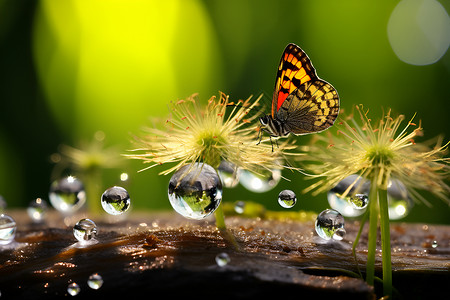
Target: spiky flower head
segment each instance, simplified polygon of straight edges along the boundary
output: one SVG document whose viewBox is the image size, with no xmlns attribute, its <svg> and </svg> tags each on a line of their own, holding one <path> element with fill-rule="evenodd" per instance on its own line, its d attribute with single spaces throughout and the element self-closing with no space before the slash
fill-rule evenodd
<svg viewBox="0 0 450 300">
<path fill-rule="evenodd" d="M 195 94 L 183 100 L 170 103 L 170 116 L 164 121 L 156 122 L 154 127 L 146 129 L 146 136 L 135 138 L 139 148 L 133 150 L 137 154 L 125 155 L 130 158 L 139 159 L 151 165 L 145 169 L 164 164 L 175 164 L 160 173 L 165 175 L 177 170 L 186 164 L 196 162 L 204 162 L 217 169 L 221 161 L 226 161 L 233 164 L 237 167 L 255 172 L 259 172 L 264 169 L 271 170 L 284 168 L 280 162 L 291 154 L 286 152 L 296 147 L 286 139 L 272 150 L 272 145 L 264 141 L 257 146 L 258 131 L 252 124 L 262 112 L 257 110 L 260 97 L 255 100 L 251 97 L 244 101 L 241 100 L 236 104 L 229 101 L 229 97 L 222 93 L 219 98 L 211 97 L 206 105 L 202 105 Z"/>
<path fill-rule="evenodd" d="M 125 160 L 120 155 L 120 149 L 116 146 L 105 147 L 104 143 L 105 139 L 105 134 L 101 131 L 97 131 L 91 141 L 80 141 L 78 146 L 74 147 L 63 144 L 59 146 L 59 152 L 51 155 L 51 161 L 55 163 L 54 175 L 51 177 L 57 177 L 61 175 L 60 173 L 67 167 L 78 174 L 85 174 L 96 170 L 103 169 L 118 168 L 124 166 Z"/>
<path fill-rule="evenodd" d="M 335 124 L 336 132 L 333 136 L 330 130 L 327 135 L 317 135 L 312 144 L 303 148 L 306 155 L 300 158 L 305 159 L 304 168 L 320 180 L 308 188 L 316 194 L 330 189 L 343 179 L 353 174 L 357 174 L 370 180 L 376 178 L 377 187 L 385 190 L 392 178 L 399 180 L 405 185 L 413 199 L 428 203 L 416 190 L 427 190 L 449 203 L 448 196 L 450 189 L 445 181 L 449 178 L 450 172 L 449 159 L 444 157 L 448 143 L 442 147 L 442 139 L 438 140 L 433 147 L 423 143 L 415 143 L 414 138 L 423 134 L 421 126 L 413 123 L 413 118 L 404 125 L 405 117 L 401 115 L 392 118 L 390 109 L 381 120 L 374 124 L 368 116 L 368 111 L 364 111 L 362 106 L 356 106 L 357 118 L 352 115 Z M 352 189 L 351 185 L 346 192 Z"/>
</svg>

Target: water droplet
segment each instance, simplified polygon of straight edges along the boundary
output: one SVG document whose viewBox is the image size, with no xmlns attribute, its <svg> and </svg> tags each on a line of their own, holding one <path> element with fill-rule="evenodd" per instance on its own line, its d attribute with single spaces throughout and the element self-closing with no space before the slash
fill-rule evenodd
<svg viewBox="0 0 450 300">
<path fill-rule="evenodd" d="M 388 183 L 387 191 L 388 201 L 388 211 L 390 220 L 397 220 L 405 217 L 410 211 L 413 205 L 413 201 L 410 197 L 405 185 L 400 181 L 394 178 Z"/>
<path fill-rule="evenodd" d="M 74 282 L 72 283 L 70 283 L 67 288 L 67 292 L 72 296 L 76 296 L 80 292 L 80 288 L 78 284 Z"/>
<path fill-rule="evenodd" d="M 223 267 L 227 265 L 231 260 L 228 254 L 223 252 L 218 254 L 217 255 L 215 258 L 216 263 L 219 267 Z"/>
<path fill-rule="evenodd" d="M 74 212 L 80 208 L 84 204 L 86 200 L 86 195 L 83 183 L 75 177 L 71 176 L 66 177 L 55 181 L 51 184 L 50 189 L 49 198 L 51 203 L 54 208 L 63 213 L 70 213 Z"/>
<path fill-rule="evenodd" d="M 187 218 L 196 219 L 203 219 L 215 211 L 219 205 L 222 199 L 222 183 L 215 169 L 208 165 L 203 163 L 195 163 L 183 166 L 175 173 L 170 180 L 168 190 L 168 196 L 171 204 L 176 212 Z"/>
<path fill-rule="evenodd" d="M 431 243 L 432 248 L 437 248 L 438 246 L 438 242 L 435 240 L 433 240 L 432 245 Z"/>
<path fill-rule="evenodd" d="M 126 189 L 118 186 L 113 186 L 104 192 L 101 197 L 101 203 L 103 208 L 108 214 L 115 215 L 119 215 L 125 212 L 129 209 L 130 205 L 130 197 Z"/>
<path fill-rule="evenodd" d="M 124 182 L 128 181 L 129 177 L 128 173 L 124 172 L 120 174 L 120 179 L 123 183 Z"/>
<path fill-rule="evenodd" d="M 32 220 L 33 222 L 38 223 L 43 221 L 47 212 L 48 208 L 47 202 L 40 198 L 36 198 L 36 199 L 31 201 L 27 209 L 27 212 L 29 216 Z"/>
<path fill-rule="evenodd" d="M 8 215 L 4 214 L 0 214 L 0 245 L 2 245 L 10 243 L 14 239 L 16 231 L 17 225 L 16 227 L 16 223 L 13 218 Z"/>
<path fill-rule="evenodd" d="M 278 203 L 284 208 L 291 208 L 295 205 L 297 201 L 296 194 L 291 190 L 284 190 L 280 192 L 278 198 Z"/>
<path fill-rule="evenodd" d="M 81 242 L 85 242 L 95 238 L 95 237 L 97 233 L 97 229 L 96 225 L 92 220 L 88 219 L 83 219 L 78 222 L 77 222 L 73 228 L 73 232 L 76 239 Z"/>
<path fill-rule="evenodd" d="M 342 180 L 333 188 L 328 192 L 327 197 L 330 207 L 340 212 L 343 216 L 350 217 L 354 217 L 362 215 L 366 211 L 368 200 L 367 196 L 367 202 L 365 207 L 356 207 L 351 198 L 357 195 L 368 195 L 370 187 L 370 182 L 362 178 L 358 174 L 354 174 L 347 177 Z M 347 191 L 347 196 L 345 197 L 341 196 Z M 354 200 L 362 200 L 357 198 Z"/>
<path fill-rule="evenodd" d="M 281 170 L 274 170 L 270 172 L 265 170 L 261 175 L 256 174 L 247 170 L 242 170 L 240 176 L 240 183 L 247 189 L 254 192 L 261 193 L 266 192 L 274 188 L 278 184 L 281 179 Z"/>
<path fill-rule="evenodd" d="M 365 194 L 356 194 L 354 195 L 349 197 L 349 200 L 355 209 L 361 210 L 366 208 L 369 202 L 369 197 Z"/>
<path fill-rule="evenodd" d="M 240 169 L 238 169 L 235 165 L 231 163 L 226 161 L 222 161 L 219 166 L 217 171 L 220 178 L 224 187 L 228 188 L 232 188 L 236 186 L 239 182 Z"/>
<path fill-rule="evenodd" d="M 90 275 L 87 282 L 89 287 L 93 289 L 99 289 L 103 284 L 103 278 L 97 273 L 93 273 L 95 274 Z"/>
<path fill-rule="evenodd" d="M 337 211 L 333 209 L 326 209 L 319 214 L 315 222 L 315 229 L 318 235 L 322 238 L 326 240 L 330 240 L 332 238 L 337 240 L 341 240 L 345 234 L 344 223 L 344 217 Z"/>
<path fill-rule="evenodd" d="M 243 201 L 237 201 L 235 204 L 234 209 L 236 213 L 241 214 L 244 212 L 245 208 L 245 202 Z"/>
</svg>

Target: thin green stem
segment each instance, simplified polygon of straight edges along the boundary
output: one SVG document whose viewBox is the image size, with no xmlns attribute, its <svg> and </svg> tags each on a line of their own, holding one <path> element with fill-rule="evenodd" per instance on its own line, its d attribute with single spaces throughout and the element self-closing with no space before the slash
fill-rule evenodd
<svg viewBox="0 0 450 300">
<path fill-rule="evenodd" d="M 387 190 L 379 189 L 380 222 L 381 237 L 382 247 L 382 262 L 383 284 L 383 292 L 385 296 L 392 297 L 392 277 L 391 254 L 390 235 L 390 231 L 388 209 Z"/>
<path fill-rule="evenodd" d="M 85 186 L 87 202 L 89 212 L 93 214 L 98 214 L 101 210 L 101 204 L 100 198 L 102 193 L 101 189 L 102 183 L 102 178 L 100 169 L 93 169 L 85 172 L 82 176 L 83 182 Z"/>
<path fill-rule="evenodd" d="M 226 227 L 222 205 L 219 205 L 215 212 L 214 212 L 216 223 L 217 228 L 220 230 L 226 230 Z"/>
<path fill-rule="evenodd" d="M 238 243 L 237 242 L 234 236 L 226 227 L 224 215 L 222 207 L 222 205 L 219 205 L 215 212 L 214 212 L 216 220 L 216 225 L 219 230 L 222 234 L 225 239 L 237 250 L 239 249 Z"/>
<path fill-rule="evenodd" d="M 371 179 L 371 187 L 369 197 L 369 223 L 368 246 L 368 251 L 366 267 L 366 282 L 370 285 L 374 286 L 375 266 L 376 245 L 377 239 L 378 215 L 378 196 L 377 177 L 378 171 L 374 169 L 374 175 Z"/>
<path fill-rule="evenodd" d="M 367 220 L 369 214 L 369 210 L 367 210 L 364 214 L 360 222 L 361 222 L 359 230 L 355 239 L 352 246 L 352 253 L 355 260 L 356 265 L 358 273 L 359 273 L 359 277 L 362 278 L 362 274 L 359 267 L 357 258 L 356 253 L 356 248 L 358 244 L 365 224 Z"/>
</svg>

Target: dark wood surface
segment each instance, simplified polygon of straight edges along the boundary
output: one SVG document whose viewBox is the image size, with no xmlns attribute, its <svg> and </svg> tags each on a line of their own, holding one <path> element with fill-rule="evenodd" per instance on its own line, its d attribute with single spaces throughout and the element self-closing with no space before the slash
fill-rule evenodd
<svg viewBox="0 0 450 300">
<path fill-rule="evenodd" d="M 353 299 L 374 299 L 380 296 L 361 279 L 352 277 L 358 270 L 350 248 L 359 228 L 358 221 L 346 221 L 346 237 L 341 241 L 324 241 L 315 234 L 313 220 L 301 222 L 243 218 L 236 216 L 226 218 L 227 227 L 237 242 L 237 247 L 226 238 L 226 234 L 217 230 L 212 217 L 202 221 L 187 220 L 174 213 L 157 213 L 131 212 L 125 217 L 114 218 L 113 216 L 81 214 L 64 219 L 56 212 L 50 212 L 44 224 L 33 224 L 24 210 L 6 212 L 16 220 L 18 227 L 15 241 L 10 244 L 0 246 L 0 291 L 2 299 L 30 299 L 68 297 L 67 286 L 74 281 L 82 288 L 77 297 L 147 297 L 158 295 L 175 295 L 205 298 L 247 298 L 273 295 L 279 297 L 296 294 L 305 299 L 327 297 Z M 428 299 L 445 291 L 450 279 L 450 227 L 439 225 L 393 223 L 391 227 L 392 245 L 393 283 L 402 299 Z M 82 217 L 88 217 L 95 221 L 99 231 L 95 241 L 83 246 L 77 242 L 72 233 L 72 226 Z M 358 266 L 364 274 L 367 240 L 365 230 L 357 249 Z M 90 289 L 87 284 L 88 276 L 98 272 L 104 280 L 103 286 L 97 290 Z M 219 267 L 215 261 L 216 254 L 226 252 L 232 260 L 224 267 Z M 381 251 L 377 257 L 377 273 L 381 276 Z"/>
</svg>

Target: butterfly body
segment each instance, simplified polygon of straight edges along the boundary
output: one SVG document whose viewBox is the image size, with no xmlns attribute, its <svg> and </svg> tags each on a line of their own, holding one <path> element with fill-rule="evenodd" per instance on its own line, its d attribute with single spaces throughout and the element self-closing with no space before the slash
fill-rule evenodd
<svg viewBox="0 0 450 300">
<path fill-rule="evenodd" d="M 272 109 L 271 113 L 260 118 L 260 129 L 261 135 L 263 130 L 269 133 L 271 138 L 276 138 L 288 136 L 291 133 L 295 135 L 301 135 L 319 132 L 324 130 L 332 126 L 339 113 L 339 97 L 336 91 L 332 85 L 318 77 L 314 68 L 309 58 L 303 50 L 298 46 L 294 44 L 288 44 L 284 51 L 278 68 L 272 104 Z"/>
</svg>

